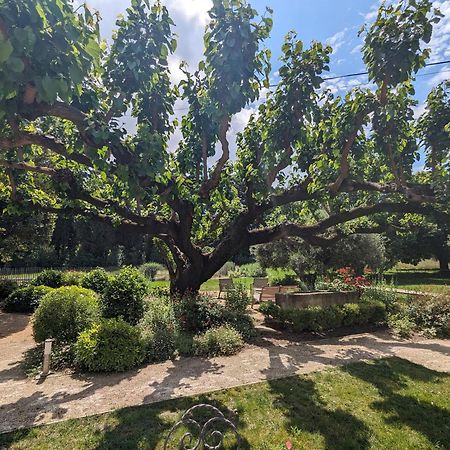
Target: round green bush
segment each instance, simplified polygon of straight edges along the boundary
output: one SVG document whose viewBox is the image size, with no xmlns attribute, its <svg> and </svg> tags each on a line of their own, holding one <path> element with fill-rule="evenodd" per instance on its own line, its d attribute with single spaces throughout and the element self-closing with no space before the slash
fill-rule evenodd
<svg viewBox="0 0 450 450">
<path fill-rule="evenodd" d="M 100 307 L 97 295 L 92 291 L 84 288 L 73 286 L 66 286 L 52 291 L 45 295 L 41 300 L 40 304 L 35 313 L 33 319 L 33 331 L 34 337 L 37 342 L 41 342 L 48 338 L 53 338 L 60 342 L 74 342 L 77 338 L 80 332 L 87 328 L 99 318 L 100 314 Z"/>
<path fill-rule="evenodd" d="M 83 273 L 75 271 L 69 271 L 63 273 L 63 285 L 68 286 L 80 286 L 83 275 Z"/>
<path fill-rule="evenodd" d="M 208 357 L 219 356 L 227 356 L 235 354 L 241 350 L 244 344 L 242 336 L 233 328 L 227 325 L 226 325 L 215 328 L 212 328 L 200 335 L 194 337 L 193 343 L 196 355 Z"/>
<path fill-rule="evenodd" d="M 101 268 L 97 268 L 93 270 L 84 274 L 81 280 L 81 286 L 87 289 L 90 289 L 99 294 L 102 294 L 105 290 L 108 284 L 109 280 L 109 276 L 105 269 Z"/>
<path fill-rule="evenodd" d="M 46 269 L 37 275 L 36 279 L 32 282 L 36 287 L 41 285 L 50 287 L 54 288 L 58 288 L 64 285 L 64 276 L 63 272 L 51 269 Z"/>
<path fill-rule="evenodd" d="M 102 296 L 102 307 L 103 313 L 106 318 L 115 318 L 122 317 L 124 320 L 134 326 L 142 319 L 144 310 L 144 298 L 148 291 L 148 285 L 146 280 L 140 271 L 131 267 L 126 267 L 120 271 L 117 275 L 111 278 Z"/>
<path fill-rule="evenodd" d="M 33 313 L 37 308 L 43 296 L 52 291 L 52 288 L 45 286 L 31 286 L 33 285 L 15 289 L 3 303 L 3 308 L 5 312 L 16 313 Z"/>
<path fill-rule="evenodd" d="M 158 361 L 164 361 L 171 358 L 175 352 L 176 348 L 177 330 L 177 324 L 173 307 L 171 300 L 165 296 L 161 298 L 154 298 L 146 304 L 144 315 L 139 323 L 138 328 L 140 332 L 143 343 L 146 359 L 153 362 Z"/>
<path fill-rule="evenodd" d="M 18 284 L 16 282 L 9 280 L 3 280 L 1 281 L 0 282 L 0 305 L 4 302 L 11 293 L 18 288 Z"/>
<path fill-rule="evenodd" d="M 118 372 L 130 369 L 140 364 L 143 360 L 144 354 L 138 330 L 121 319 L 105 319 L 100 322 L 92 325 L 91 327 L 80 334 L 75 344 L 75 353 L 76 363 L 83 369 L 94 372 Z"/>
</svg>

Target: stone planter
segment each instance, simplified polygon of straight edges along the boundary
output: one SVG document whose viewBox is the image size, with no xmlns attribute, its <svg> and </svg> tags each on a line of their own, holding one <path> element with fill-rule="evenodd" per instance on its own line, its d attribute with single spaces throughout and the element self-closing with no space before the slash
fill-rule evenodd
<svg viewBox="0 0 450 450">
<path fill-rule="evenodd" d="M 308 307 L 309 306 L 320 306 L 341 305 L 347 303 L 354 303 L 358 301 L 360 295 L 358 291 L 340 292 L 323 291 L 321 292 L 312 292 L 290 293 L 275 293 L 275 303 L 285 310 L 296 310 Z"/>
</svg>

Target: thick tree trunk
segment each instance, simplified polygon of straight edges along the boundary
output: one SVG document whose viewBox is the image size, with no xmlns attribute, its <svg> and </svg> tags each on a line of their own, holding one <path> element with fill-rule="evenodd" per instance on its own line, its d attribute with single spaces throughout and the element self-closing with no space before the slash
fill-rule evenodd
<svg viewBox="0 0 450 450">
<path fill-rule="evenodd" d="M 441 255 L 438 257 L 440 269 L 441 272 L 448 272 L 449 270 L 449 260 L 448 255 Z"/>
<path fill-rule="evenodd" d="M 178 271 L 171 277 L 170 284 L 170 291 L 172 295 L 183 296 L 187 294 L 197 294 L 200 289 L 201 285 L 204 281 L 201 276 L 201 272 L 199 273 L 192 270 L 187 270 L 183 271 Z"/>
</svg>

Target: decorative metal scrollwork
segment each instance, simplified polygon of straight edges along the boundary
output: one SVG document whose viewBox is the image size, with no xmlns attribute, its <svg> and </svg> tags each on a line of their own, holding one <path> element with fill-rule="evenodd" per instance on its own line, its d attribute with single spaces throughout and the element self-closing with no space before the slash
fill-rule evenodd
<svg viewBox="0 0 450 450">
<path fill-rule="evenodd" d="M 236 439 L 236 449 L 240 450 L 240 437 L 236 427 L 230 420 L 226 419 L 222 412 L 215 407 L 207 404 L 200 404 L 191 408 L 185 412 L 179 422 L 174 425 L 170 431 L 164 443 L 164 450 L 169 450 L 168 446 L 177 431 L 184 427 L 194 429 L 184 433 L 180 439 L 178 448 L 182 450 L 198 450 L 202 449 L 215 450 L 222 449 L 225 433 L 218 428 L 223 428 L 235 435 Z M 210 417 L 204 420 L 195 417 L 200 415 L 202 417 Z"/>
</svg>

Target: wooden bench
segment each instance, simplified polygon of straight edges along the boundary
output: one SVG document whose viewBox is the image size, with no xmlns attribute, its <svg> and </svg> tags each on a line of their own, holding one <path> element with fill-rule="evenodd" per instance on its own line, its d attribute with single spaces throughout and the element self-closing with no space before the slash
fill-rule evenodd
<svg viewBox="0 0 450 450">
<path fill-rule="evenodd" d="M 298 286 L 266 286 L 268 285 L 260 287 L 253 287 L 252 306 L 253 307 L 255 303 L 260 303 L 264 301 L 275 301 L 275 293 L 282 293 L 294 291 L 298 289 Z"/>
<path fill-rule="evenodd" d="M 229 288 L 233 286 L 233 280 L 230 278 L 220 278 L 219 281 L 219 293 L 218 298 L 221 298 L 221 294 L 226 292 Z"/>
</svg>

